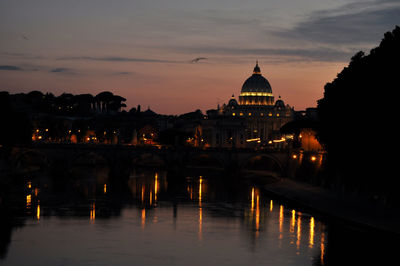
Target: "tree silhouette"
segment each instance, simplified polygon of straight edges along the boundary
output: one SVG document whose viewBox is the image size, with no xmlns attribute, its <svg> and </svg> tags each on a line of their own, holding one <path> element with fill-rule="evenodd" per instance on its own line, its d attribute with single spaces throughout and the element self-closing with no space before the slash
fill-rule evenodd
<svg viewBox="0 0 400 266">
<path fill-rule="evenodd" d="M 74 96 L 74 102 L 76 103 L 77 107 L 77 111 L 79 114 L 83 114 L 87 115 L 91 112 L 93 107 L 91 106 L 94 104 L 95 98 L 90 94 L 82 94 Z"/>
<path fill-rule="evenodd" d="M 396 122 L 398 117 L 397 100 L 397 92 L 399 88 L 400 50 L 400 27 L 396 26 L 392 32 L 386 32 L 379 46 L 371 50 L 369 56 L 360 51 L 352 57 L 349 65 L 342 70 L 332 82 L 326 84 L 324 90 L 324 97 L 318 101 L 318 113 L 320 121 L 320 126 L 318 136 L 320 140 L 324 145 L 331 161 L 340 172 L 346 185 L 375 194 L 383 194 L 387 195 L 395 181 L 390 174 L 393 166 L 391 159 L 393 152 L 393 145 L 399 141 L 394 135 Z"/>
<path fill-rule="evenodd" d="M 127 100 L 121 96 L 115 95 L 113 97 L 112 95 L 111 102 L 109 104 L 109 111 L 119 112 L 122 109 L 120 108 L 126 107 L 126 104 L 121 102 L 125 102 Z"/>
<path fill-rule="evenodd" d="M 27 114 L 23 112 L 15 110 L 11 104 L 10 98 L 11 98 L 8 92 L 0 92 L 0 122 L 1 126 L 0 135 L 0 144 L 5 147 L 10 147 L 17 144 L 27 144 L 31 142 L 31 124 L 29 118 Z M 35 101 L 39 98 L 35 97 Z"/>
<path fill-rule="evenodd" d="M 108 110 L 109 106 L 113 99 L 114 94 L 108 91 L 105 91 L 100 93 L 95 96 L 95 100 L 97 104 L 97 107 L 98 111 L 103 112 L 108 112 Z"/>
</svg>

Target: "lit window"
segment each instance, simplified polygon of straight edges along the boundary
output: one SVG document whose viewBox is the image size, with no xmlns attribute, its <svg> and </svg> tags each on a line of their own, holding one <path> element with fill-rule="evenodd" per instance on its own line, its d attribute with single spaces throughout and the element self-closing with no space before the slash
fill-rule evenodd
<svg viewBox="0 0 400 266">
<path fill-rule="evenodd" d="M 240 112 L 240 116 L 243 116 L 243 114 L 244 113 Z"/>
<path fill-rule="evenodd" d="M 247 114 L 250 116 L 251 116 L 251 113 Z"/>
<path fill-rule="evenodd" d="M 232 116 L 235 116 L 236 114 L 237 113 L 232 113 Z"/>
</svg>

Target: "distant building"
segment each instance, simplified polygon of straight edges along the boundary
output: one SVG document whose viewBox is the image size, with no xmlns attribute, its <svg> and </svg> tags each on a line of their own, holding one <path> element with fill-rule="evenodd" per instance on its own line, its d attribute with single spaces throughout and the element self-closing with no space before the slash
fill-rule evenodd
<svg viewBox="0 0 400 266">
<path fill-rule="evenodd" d="M 293 134 L 293 147 L 301 150 L 307 152 L 323 152 L 324 150 L 323 146 L 320 143 L 317 138 L 317 130 L 319 126 L 318 114 L 317 113 L 317 108 L 308 108 L 305 110 L 295 112 L 294 120 L 286 124 L 281 128 L 281 132 L 288 134 Z"/>
<path fill-rule="evenodd" d="M 293 108 L 285 104 L 279 95 L 278 101 L 275 101 L 271 86 L 268 80 L 261 75 L 261 71 L 257 61 L 252 74 L 243 84 L 239 97 L 239 103 L 232 94 L 232 96 L 228 103 L 218 107 L 217 110 L 211 110 L 207 111 L 209 120 L 205 125 L 204 131 L 208 133 L 210 146 L 225 147 L 233 146 L 236 147 L 250 147 L 272 145 L 280 145 L 286 140 L 284 135 L 280 131 L 281 127 L 292 120 L 294 116 L 294 112 Z"/>
</svg>

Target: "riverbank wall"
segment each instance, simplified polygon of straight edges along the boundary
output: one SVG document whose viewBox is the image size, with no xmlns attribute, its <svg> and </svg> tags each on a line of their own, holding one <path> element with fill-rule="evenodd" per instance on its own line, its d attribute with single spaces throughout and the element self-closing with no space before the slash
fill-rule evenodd
<svg viewBox="0 0 400 266">
<path fill-rule="evenodd" d="M 279 181 L 264 185 L 262 190 L 275 197 L 316 214 L 337 222 L 355 226 L 361 229 L 372 232 L 391 234 L 400 238 L 400 208 L 384 206 L 380 203 L 368 201 L 367 199 L 348 195 L 341 193 L 287 178 L 281 178 Z"/>
</svg>

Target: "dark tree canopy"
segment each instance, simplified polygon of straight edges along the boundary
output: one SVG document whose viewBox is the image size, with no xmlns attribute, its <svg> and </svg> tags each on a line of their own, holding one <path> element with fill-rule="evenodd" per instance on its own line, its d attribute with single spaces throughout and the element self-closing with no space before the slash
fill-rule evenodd
<svg viewBox="0 0 400 266">
<path fill-rule="evenodd" d="M 349 65 L 342 70 L 332 82 L 326 84 L 324 90 L 324 97 L 318 101 L 318 113 L 320 121 L 319 138 L 327 150 L 328 154 L 337 164 L 352 170 L 360 176 L 375 175 L 373 179 L 377 182 L 391 166 L 390 159 L 394 145 L 399 140 L 395 135 L 395 125 L 398 121 L 397 92 L 400 88 L 400 27 L 396 26 L 392 32 L 386 32 L 379 46 L 371 50 L 369 56 L 360 51 L 352 57 Z"/>
<path fill-rule="evenodd" d="M 379 46 L 371 50 L 370 54 L 366 55 L 362 52 L 358 52 L 351 60 L 350 64 L 342 70 L 332 82 L 325 85 L 324 97 L 318 101 L 318 112 L 322 125 L 319 134 L 320 140 L 325 144 L 328 151 L 341 150 L 345 147 L 357 145 L 357 148 L 384 140 L 390 134 L 395 132 L 388 132 L 396 119 L 395 101 L 399 87 L 400 73 L 400 27 L 397 26 L 392 32 L 386 33 L 384 38 Z"/>
</svg>

